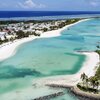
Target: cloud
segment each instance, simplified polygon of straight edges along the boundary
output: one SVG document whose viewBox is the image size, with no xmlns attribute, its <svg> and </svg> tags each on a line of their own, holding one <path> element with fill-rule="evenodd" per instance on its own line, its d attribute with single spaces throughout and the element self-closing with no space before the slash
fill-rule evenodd
<svg viewBox="0 0 100 100">
<path fill-rule="evenodd" d="M 95 7 L 99 5 L 98 4 L 97 2 L 90 2 L 90 5 L 95 6 Z"/>
<path fill-rule="evenodd" d="M 100 5 L 100 0 L 88 0 L 90 5 L 94 7 L 96 7 Z"/>
<path fill-rule="evenodd" d="M 43 8 L 47 7 L 43 4 L 40 4 L 36 3 L 31 0 L 25 0 L 25 2 L 21 3 L 23 2 L 18 2 L 18 5 L 22 8 L 26 9 L 37 8 Z"/>
</svg>

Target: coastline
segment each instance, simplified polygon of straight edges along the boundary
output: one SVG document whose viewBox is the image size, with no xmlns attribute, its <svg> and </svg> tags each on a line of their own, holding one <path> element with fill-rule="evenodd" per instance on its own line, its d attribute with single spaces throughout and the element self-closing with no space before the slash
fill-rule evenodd
<svg viewBox="0 0 100 100">
<path fill-rule="evenodd" d="M 94 75 L 95 73 L 95 68 L 99 62 L 99 55 L 95 52 L 81 52 L 83 53 L 79 53 L 86 56 L 86 60 L 81 68 L 76 74 L 70 75 L 63 75 L 50 77 L 40 78 L 38 80 L 36 79 L 35 83 L 42 86 L 42 85 L 45 86 L 43 85 L 49 86 L 64 87 L 71 87 L 71 88 L 75 86 L 80 80 L 80 76 L 83 72 L 87 73 L 85 74 L 89 76 L 89 77 Z M 65 29 L 66 29 L 74 25 L 84 21 L 88 20 L 90 19 L 83 19 L 85 20 L 81 20 L 75 23 L 68 25 L 67 25 L 64 27 L 60 29 L 46 32 L 41 34 L 41 36 L 39 37 L 31 36 L 27 38 L 19 39 L 21 40 L 15 40 L 12 44 L 11 42 L 7 43 L 7 45 L 0 48 L 0 61 L 2 61 L 12 56 L 16 53 L 18 46 L 19 46 L 24 43 L 27 42 L 35 40 L 35 39 L 44 38 L 56 37 L 62 35 L 59 33 Z M 33 82 L 32 84 L 34 83 L 34 79 L 33 78 Z M 74 91 L 74 90 L 75 89 L 71 90 Z"/>
<path fill-rule="evenodd" d="M 99 55 L 95 52 L 82 52 L 84 53 L 80 53 L 86 56 L 86 60 L 81 68 L 76 74 L 70 75 L 63 75 L 52 77 L 46 78 L 48 79 L 44 78 L 44 80 L 47 86 L 48 85 L 57 85 L 65 87 L 63 86 L 67 87 L 71 87 L 74 86 L 80 81 L 80 77 L 83 72 L 85 72 L 88 77 L 89 75 L 89 77 L 94 75 L 95 73 L 95 67 L 98 65 L 99 61 Z"/>
<path fill-rule="evenodd" d="M 82 20 L 81 20 L 75 23 L 67 25 L 64 27 L 60 29 L 46 32 L 41 34 L 41 36 L 39 37 L 31 36 L 27 38 L 24 38 L 19 40 L 15 40 L 12 44 L 10 41 L 7 45 L 0 48 L 0 61 L 2 61 L 12 56 L 16 53 L 18 46 L 19 46 L 24 43 L 37 39 L 42 38 L 47 38 L 60 36 L 62 31 L 65 29 L 66 29 L 81 22 L 86 21 L 91 19 L 84 19 Z M 81 52 L 83 53 L 79 53 L 85 55 L 87 57 L 86 60 L 80 70 L 76 74 L 70 75 L 60 75 L 62 76 L 49 77 L 48 76 L 47 81 L 49 78 L 52 80 L 53 77 L 53 80 L 55 80 L 55 77 L 58 81 L 60 78 L 61 82 L 59 83 L 62 83 L 62 81 L 67 81 L 65 80 L 69 81 L 68 80 L 71 82 L 64 82 L 67 83 L 72 83 L 70 84 L 69 85 L 73 84 L 71 85 L 75 85 L 79 80 L 80 76 L 84 71 L 88 76 L 90 76 L 94 75 L 95 71 L 94 70 L 96 65 L 98 64 L 99 60 L 99 55 L 97 53 L 93 52 Z M 73 79 L 75 80 L 71 80 L 71 78 Z M 49 81 L 45 82 L 47 83 Z M 56 80 L 55 84 L 56 82 L 58 83 Z M 47 78 L 42 78 L 45 79 Z M 87 69 L 88 67 L 88 71 Z M 51 82 L 50 83 L 51 85 Z"/>
<path fill-rule="evenodd" d="M 42 81 L 45 81 L 47 85 L 48 84 L 54 84 L 58 83 L 56 84 L 60 83 L 64 85 L 64 84 L 66 85 L 73 86 L 79 82 L 80 76 L 84 71 L 88 76 L 93 76 L 95 72 L 95 66 L 98 64 L 99 60 L 99 55 L 97 53 L 93 52 L 81 52 L 83 53 L 79 53 L 86 56 L 86 60 L 80 70 L 76 74 L 70 75 L 63 75 L 52 77 L 42 78 Z M 67 25 L 64 27 L 60 29 L 46 32 L 42 33 L 40 37 L 31 36 L 27 38 L 24 38 L 19 40 L 15 40 L 12 44 L 10 41 L 7 45 L 0 48 L 0 61 L 2 61 L 12 56 L 16 53 L 18 46 L 19 46 L 24 43 L 37 39 L 42 38 L 47 38 L 60 36 L 62 31 L 65 29 L 66 29 L 81 22 L 86 21 L 91 19 L 84 19 L 82 20 L 81 20 L 75 23 Z M 88 67 L 88 71 L 87 69 Z M 41 82 L 41 79 L 40 80 Z"/>
<path fill-rule="evenodd" d="M 29 37 L 16 40 L 13 42 L 9 42 L 4 44 L 0 46 L 0 61 L 2 61 L 12 56 L 16 53 L 17 50 L 16 50 L 18 46 L 19 46 L 24 43 L 31 41 L 35 39 L 44 38 L 56 37 L 62 35 L 60 34 L 62 30 L 63 32 L 63 30 L 68 28 L 74 25 L 84 21 L 88 20 L 90 19 L 84 19 L 82 20 L 81 20 L 72 24 L 67 25 L 64 27 L 60 29 L 56 30 L 54 30 L 42 33 L 40 37 L 31 36 Z"/>
<path fill-rule="evenodd" d="M 99 100 L 100 98 L 100 94 L 94 94 L 87 92 L 85 92 L 81 90 L 77 87 L 77 83 L 80 82 L 80 77 L 83 72 L 88 76 L 90 77 L 95 75 L 96 67 L 98 66 L 99 60 L 99 54 L 98 54 L 95 52 L 82 52 L 84 53 L 80 53 L 86 56 L 87 57 L 86 60 L 80 70 L 76 74 L 70 75 L 64 75 L 60 76 L 50 77 L 46 79 L 44 79 L 45 85 L 45 86 L 57 88 L 66 88 L 70 89 L 71 92 L 80 97 L 84 98 L 88 98 L 89 100 L 93 99 L 95 100 Z"/>
</svg>

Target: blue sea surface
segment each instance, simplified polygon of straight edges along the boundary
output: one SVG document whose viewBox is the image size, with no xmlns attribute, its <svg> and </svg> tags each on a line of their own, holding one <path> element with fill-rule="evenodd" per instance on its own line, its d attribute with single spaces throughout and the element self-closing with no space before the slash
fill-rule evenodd
<svg viewBox="0 0 100 100">
<path fill-rule="evenodd" d="M 82 16 L 82 18 L 86 17 L 84 18 L 89 17 L 98 17 L 96 16 L 100 17 L 100 11 L 0 11 L 0 20 L 5 20 L 3 19 L 7 20 L 11 20 L 15 19 L 16 20 L 21 20 L 19 19 L 24 20 L 22 19 L 29 20 L 33 19 L 36 20 L 45 20 L 60 19 L 75 18 L 81 18 Z"/>
<path fill-rule="evenodd" d="M 82 66 L 86 58 L 84 55 L 77 54 L 74 52 L 82 50 L 84 51 L 88 50 L 91 51 L 96 50 L 96 46 L 99 41 L 100 43 L 100 19 L 92 19 L 87 21 L 76 24 L 78 25 L 71 26 L 68 30 L 66 29 L 61 32 L 61 36 L 51 38 L 47 38 L 37 39 L 30 42 L 25 43 L 19 46 L 15 55 L 1 62 L 0 63 L 0 93 L 1 97 L 4 99 L 0 99 L 1 100 L 5 100 L 5 96 L 2 96 L 3 95 L 10 92 L 14 92 L 21 89 L 24 89 L 30 86 L 34 78 L 35 79 L 36 79 L 44 77 L 60 75 L 65 75 L 74 74 L 78 72 Z M 67 92 L 67 93 L 68 94 L 63 97 L 60 97 L 65 100 L 68 100 L 64 98 L 68 97 L 69 99 L 70 100 L 78 100 L 78 98 L 76 97 L 72 97 L 74 96 Z M 33 94 L 33 98 L 35 95 L 39 93 L 34 90 L 35 94 Z M 44 90 L 43 94 L 48 90 Z M 24 94 L 20 94 L 23 96 L 24 96 Z M 28 96 L 28 95 L 29 94 L 25 95 Z M 56 99 L 59 100 L 61 99 Z"/>
</svg>

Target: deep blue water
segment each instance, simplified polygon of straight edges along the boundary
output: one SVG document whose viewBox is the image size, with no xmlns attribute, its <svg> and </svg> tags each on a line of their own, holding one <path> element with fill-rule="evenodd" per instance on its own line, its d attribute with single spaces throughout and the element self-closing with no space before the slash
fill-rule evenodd
<svg viewBox="0 0 100 100">
<path fill-rule="evenodd" d="M 87 14 L 91 15 L 100 14 L 100 11 L 96 12 L 91 11 L 93 12 L 86 11 L 0 11 L 0 18 L 8 18 L 21 17 L 36 17 L 49 16 L 56 16 L 69 15 L 89 15 Z"/>
</svg>

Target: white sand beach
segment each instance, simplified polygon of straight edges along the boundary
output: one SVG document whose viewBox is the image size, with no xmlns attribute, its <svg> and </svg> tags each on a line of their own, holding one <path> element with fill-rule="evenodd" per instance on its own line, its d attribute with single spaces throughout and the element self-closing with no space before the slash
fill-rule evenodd
<svg viewBox="0 0 100 100">
<path fill-rule="evenodd" d="M 99 55 L 97 53 L 93 52 L 88 52 L 84 53 L 81 54 L 87 55 L 86 56 L 87 58 L 85 62 L 84 63 L 84 64 L 79 72 L 73 75 L 66 75 L 51 77 L 47 78 L 43 78 L 38 81 L 42 81 L 43 84 L 45 80 L 45 84 L 57 84 L 70 85 L 74 85 L 79 81 L 80 77 L 80 75 L 84 72 L 89 76 L 90 76 L 94 75 L 95 71 L 95 68 L 99 61 Z M 62 35 L 59 33 L 65 29 L 66 29 L 73 25 L 80 23 L 80 22 L 88 20 L 89 19 L 83 19 L 85 20 L 81 20 L 73 24 L 68 25 L 64 27 L 61 29 L 51 31 L 43 33 L 40 37 L 31 36 L 27 38 L 22 38 L 24 39 L 17 40 L 12 43 L 8 43 L 4 46 L 0 48 L 0 61 L 7 59 L 7 58 L 12 56 L 16 53 L 17 49 L 17 47 L 21 45 L 23 43 L 31 41 L 38 38 L 47 38 L 59 36 Z"/>
<path fill-rule="evenodd" d="M 6 100 L 7 97 L 8 99 L 9 100 L 16 100 L 16 98 L 23 100 L 26 100 L 32 98 L 30 99 L 36 98 L 40 96 L 43 96 L 44 94 L 48 94 L 49 91 L 51 91 L 47 88 L 49 87 L 43 87 L 46 85 L 52 85 L 63 86 L 67 87 L 74 86 L 78 83 L 76 82 L 79 82 L 81 73 L 85 72 L 86 74 L 90 76 L 94 74 L 95 70 L 95 66 L 98 64 L 99 60 L 99 56 L 98 54 L 94 52 L 89 52 L 91 53 L 82 53 L 87 56 L 86 62 L 84 62 L 83 66 L 79 72 L 73 75 L 64 75 L 60 76 L 62 75 L 59 76 L 49 77 L 37 79 L 33 79 L 32 85 L 31 85 L 27 88 L 19 90 L 19 89 L 16 91 L 9 92 L 1 96 L 0 98 L 4 98 L 2 99 Z M 33 85 L 36 84 L 37 87 L 35 89 Z M 36 94 L 38 91 L 38 95 Z M 54 93 L 56 92 L 54 91 L 53 91 Z M 35 98 L 34 96 L 35 94 Z"/>
<path fill-rule="evenodd" d="M 93 52 L 85 52 L 81 54 L 86 55 L 87 59 L 86 57 L 86 60 L 80 70 L 80 71 L 75 74 L 71 75 L 64 75 L 52 77 L 50 77 L 46 79 L 45 77 L 44 82 L 46 85 L 56 85 L 70 87 L 70 86 L 74 86 L 80 81 L 80 77 L 83 72 L 87 75 L 89 76 L 89 77 L 94 75 L 96 70 L 96 66 L 98 65 L 99 61 L 99 55 L 97 53 Z M 43 79 L 42 80 L 43 82 Z"/>
<path fill-rule="evenodd" d="M 61 34 L 60 35 L 61 31 L 64 31 L 62 30 L 66 29 L 73 25 L 77 24 L 83 21 L 90 20 L 88 19 L 84 19 L 82 20 L 81 20 L 73 24 L 67 25 L 64 27 L 60 29 L 46 32 L 41 34 L 41 36 L 40 37 L 32 36 L 25 38 L 17 40 L 16 40 L 13 42 L 6 43 L 0 46 L 0 61 L 2 61 L 8 58 L 9 57 L 13 56 L 16 52 L 18 50 L 16 50 L 18 46 L 26 42 L 32 41 L 32 40 L 40 38 L 47 38 L 60 36 Z"/>
<path fill-rule="evenodd" d="M 34 83 L 41 87 L 45 85 L 53 85 L 51 84 L 62 86 L 70 87 L 71 86 L 75 86 L 80 80 L 80 76 L 84 71 L 89 77 L 94 75 L 95 73 L 95 69 L 99 62 L 99 55 L 97 53 L 93 52 L 84 52 L 80 54 L 86 55 L 86 60 L 80 70 L 76 74 L 70 75 L 63 75 L 51 77 L 47 77 L 38 79 L 33 79 L 33 83 L 31 84 L 35 84 Z M 19 46 L 24 43 L 27 42 L 31 41 L 35 39 L 42 38 L 47 38 L 59 36 L 62 35 L 59 33 L 65 29 L 66 29 L 73 25 L 80 23 L 80 22 L 88 20 L 89 19 L 84 19 L 86 20 L 82 20 L 77 22 L 73 24 L 68 25 L 64 27 L 61 29 L 47 32 L 43 33 L 40 37 L 31 36 L 27 38 L 22 38 L 24 39 L 17 40 L 12 43 L 3 44 L 6 46 L 0 47 L 0 61 L 2 61 L 12 56 L 16 53 L 18 46 Z M 15 90 L 15 92 L 10 92 L 6 94 L 5 94 L 0 98 L 5 98 L 10 97 L 10 99 L 8 100 L 13 100 L 18 97 L 18 98 L 24 95 L 30 95 L 30 97 L 34 94 L 34 90 L 33 86 L 28 87 L 30 88 L 25 88 L 25 90 L 21 90 L 18 95 Z M 26 100 L 27 99 L 25 96 L 23 100 Z M 41 94 L 43 92 L 39 93 Z M 42 91 L 43 89 L 40 90 Z"/>
</svg>

